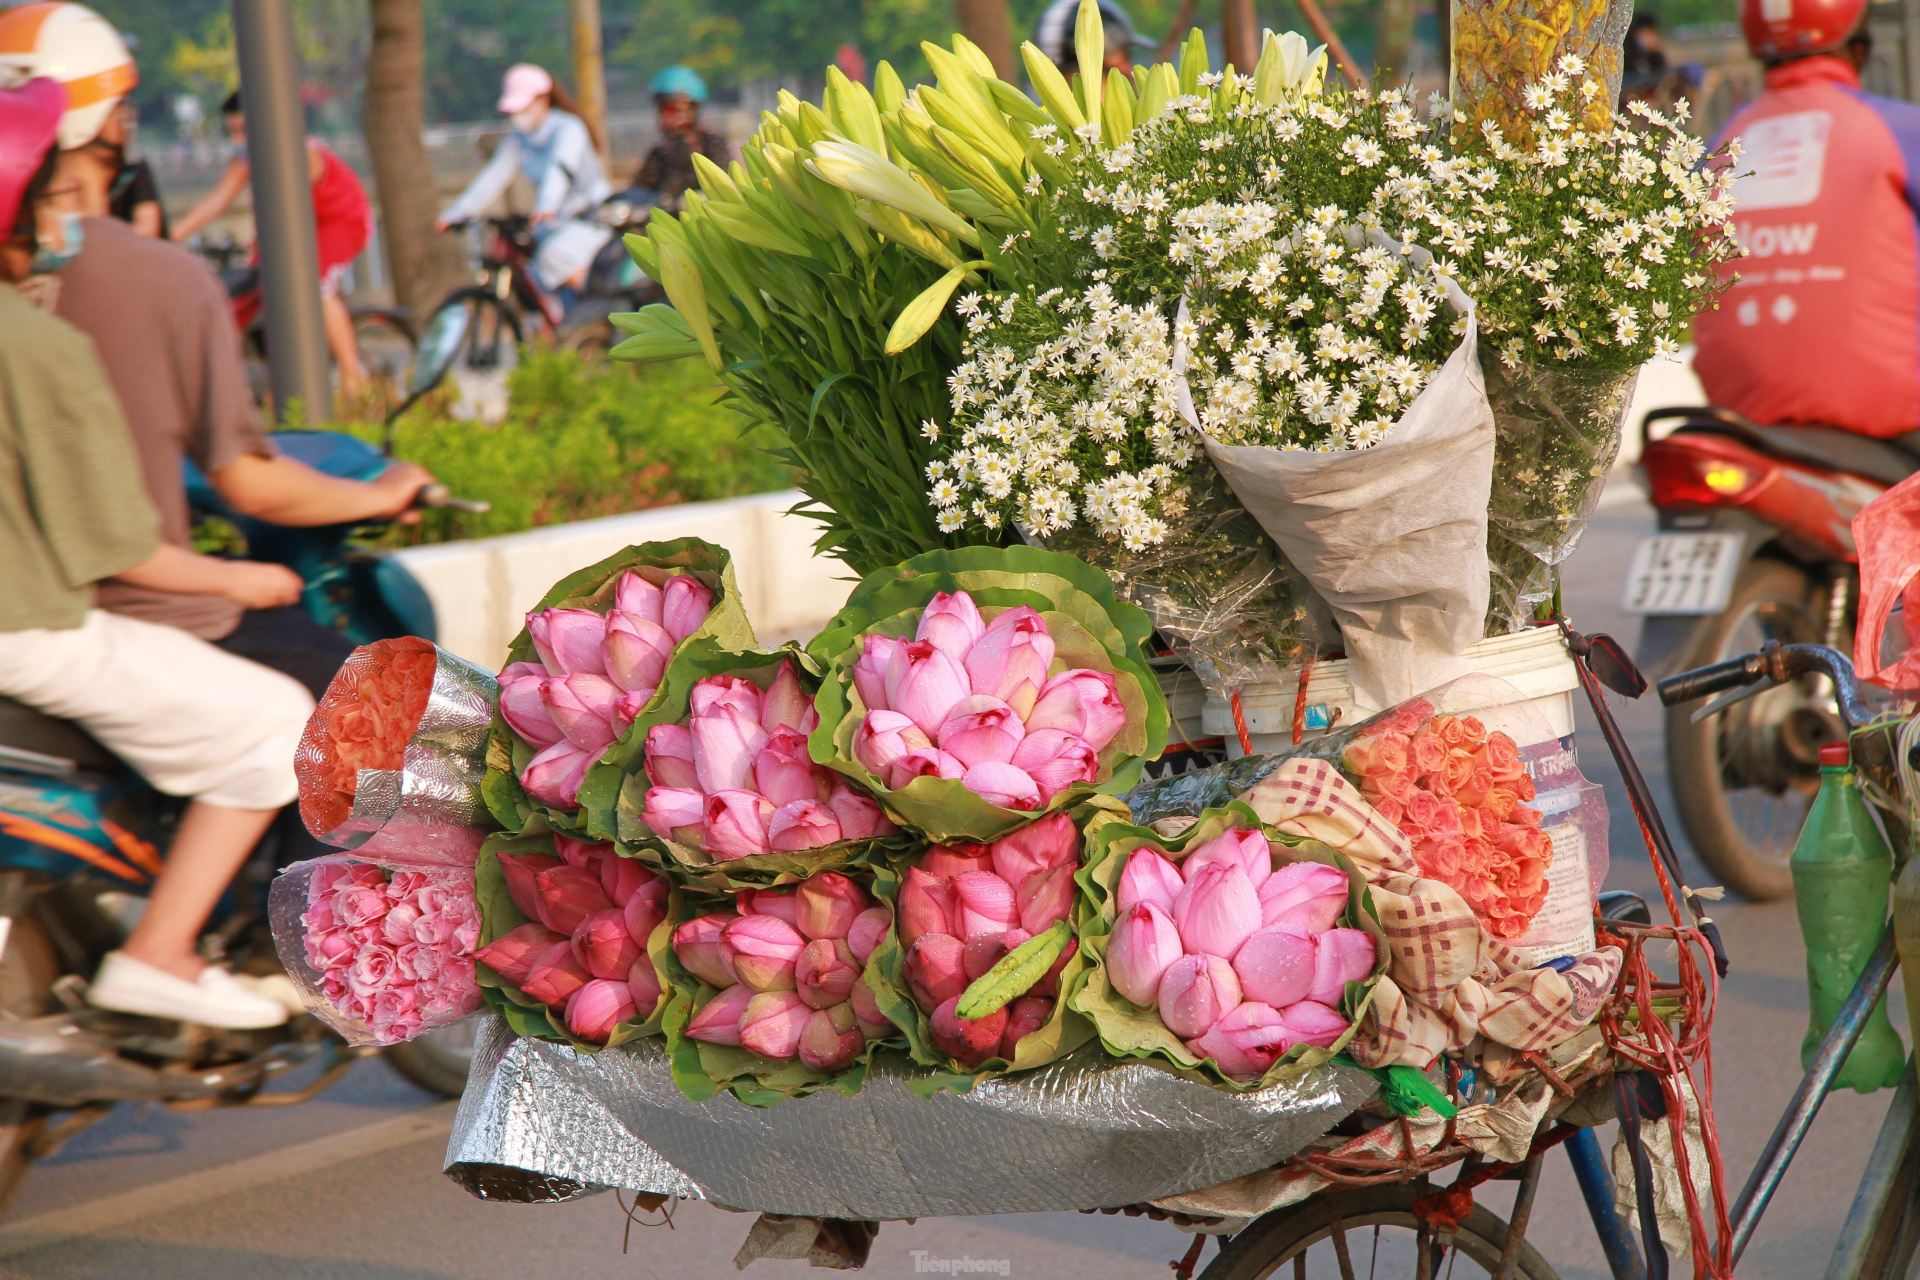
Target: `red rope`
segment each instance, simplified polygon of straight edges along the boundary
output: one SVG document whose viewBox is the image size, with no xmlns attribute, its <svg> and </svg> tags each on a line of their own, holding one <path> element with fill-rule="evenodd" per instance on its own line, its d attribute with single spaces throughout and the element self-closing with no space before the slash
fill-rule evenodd
<svg viewBox="0 0 1920 1280">
<path fill-rule="evenodd" d="M 1298 745 L 1303 742 L 1309 680 L 1316 661 L 1313 651 L 1309 650 L 1304 654 L 1298 682 L 1295 705 L 1293 711 L 1291 740 L 1293 745 Z"/>
<path fill-rule="evenodd" d="M 1240 747 L 1244 755 L 1254 755 L 1254 749 L 1244 715 L 1240 691 L 1236 688 L 1230 695 L 1230 708 Z"/>
</svg>

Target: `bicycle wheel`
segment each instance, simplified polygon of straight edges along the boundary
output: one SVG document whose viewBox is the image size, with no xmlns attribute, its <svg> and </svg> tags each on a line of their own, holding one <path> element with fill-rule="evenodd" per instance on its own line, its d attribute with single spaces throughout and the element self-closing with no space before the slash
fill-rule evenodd
<svg viewBox="0 0 1920 1280">
<path fill-rule="evenodd" d="M 458 1098 L 464 1090 L 472 1057 L 476 1032 L 476 1019 L 468 1018 L 384 1050 L 389 1064 L 404 1077 L 422 1088 L 448 1098 Z"/>
<path fill-rule="evenodd" d="M 454 415 L 492 422 L 500 420 L 506 411 L 508 378 L 518 365 L 524 334 L 520 317 L 514 307 L 486 287 L 472 286 L 450 293 L 435 311 L 458 305 L 469 313 L 465 336 L 449 375 L 459 392 Z"/>
<path fill-rule="evenodd" d="M 417 339 L 411 325 L 402 313 L 385 308 L 356 308 L 352 314 L 356 343 L 362 363 L 371 381 L 396 398 L 404 394 L 407 377 L 417 346 Z"/>
<path fill-rule="evenodd" d="M 1199 1280 L 1358 1280 L 1362 1276 L 1380 1280 L 1413 1280 L 1418 1274 L 1419 1219 L 1411 1212 L 1412 1204 L 1429 1190 L 1410 1182 L 1319 1194 L 1299 1204 L 1260 1217 L 1232 1238 Z M 1478 1205 L 1459 1226 L 1444 1251 L 1432 1244 L 1426 1275 L 1435 1280 L 1465 1280 L 1497 1273 L 1507 1237 L 1507 1224 L 1483 1206 Z M 1558 1280 L 1553 1268 L 1524 1240 L 1514 1258 L 1514 1280 Z"/>
</svg>

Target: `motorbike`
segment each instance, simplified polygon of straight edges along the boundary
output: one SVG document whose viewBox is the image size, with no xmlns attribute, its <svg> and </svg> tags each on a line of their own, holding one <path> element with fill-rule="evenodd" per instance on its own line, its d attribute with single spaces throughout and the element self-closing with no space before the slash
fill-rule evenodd
<svg viewBox="0 0 1920 1280">
<path fill-rule="evenodd" d="M 1850 520 L 1874 497 L 1920 468 L 1920 434 L 1880 440 L 1831 428 L 1758 424 L 1726 408 L 1654 409 L 1641 422 L 1640 476 L 1658 515 L 1658 532 L 1640 541 L 1628 570 L 1622 606 L 1644 618 L 1637 660 L 1650 679 L 1726 660 L 1771 642 L 1824 644 L 1851 653 L 1859 576 Z M 1792 893 L 1788 858 L 1819 783 L 1819 746 L 1848 736 L 1829 678 L 1816 673 L 1761 690 L 1744 689 L 1695 709 L 1668 709 L 1664 734 L 1671 785 L 1683 825 L 1696 851 L 1728 887 L 1759 901 Z M 1671 422 L 1673 430 L 1655 440 L 1653 428 Z"/>
<path fill-rule="evenodd" d="M 18 1190 L 32 1164 L 126 1101 L 154 1102 L 183 1112 L 234 1106 L 285 1106 L 308 1100 L 335 1082 L 362 1058 L 379 1051 L 409 1080 L 446 1097 L 461 1093 L 471 1052 L 471 1024 L 460 1024 L 384 1051 L 350 1047 L 315 1018 L 302 1012 L 280 1027 L 239 1032 L 95 1009 L 86 1002 L 88 978 L 137 923 L 187 801 L 160 794 L 79 726 L 0 696 L 0 1207 Z M 189 463 L 188 493 L 195 512 L 222 517 L 244 536 L 249 557 L 283 563 L 303 576 L 308 614 L 358 643 L 400 634 L 435 635 L 432 603 L 401 563 L 358 546 L 355 535 L 367 526 L 275 527 L 234 513 Z M 239 974 L 265 978 L 282 973 L 266 917 L 267 887 L 286 860 L 281 815 L 224 894 L 201 940 L 202 954 Z M 277 448 L 331 475 L 368 480 L 388 464 L 387 453 L 350 436 L 316 431 L 275 433 Z M 464 334 L 462 317 L 436 317 L 403 410 L 444 376 Z M 267 1091 L 275 1079 L 317 1063 L 318 1074 L 298 1090 Z M 484 509 L 485 504 L 461 502 L 436 485 L 423 490 L 417 504 Z"/>
</svg>

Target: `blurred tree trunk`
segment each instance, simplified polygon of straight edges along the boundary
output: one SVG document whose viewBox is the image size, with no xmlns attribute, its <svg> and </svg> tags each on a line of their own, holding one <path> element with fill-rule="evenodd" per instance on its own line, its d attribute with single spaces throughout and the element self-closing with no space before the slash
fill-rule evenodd
<svg viewBox="0 0 1920 1280">
<path fill-rule="evenodd" d="M 1255 13 L 1253 0 L 1222 0 L 1222 35 L 1224 47 L 1223 56 L 1239 74 L 1251 75 L 1258 62 L 1260 45 L 1260 31 Z"/>
<path fill-rule="evenodd" d="M 434 235 L 433 225 L 440 203 L 432 165 L 424 143 L 424 44 L 421 0 L 369 0 L 372 31 L 364 109 L 364 130 L 375 179 L 388 263 L 398 301 L 421 321 L 444 294 L 466 282 L 466 268 L 458 237 Z"/>
<path fill-rule="evenodd" d="M 962 34 L 979 47 L 993 64 L 999 78 L 1010 83 L 1017 83 L 1018 76 L 1011 22 L 1007 0 L 955 0 L 956 18 Z"/>
<path fill-rule="evenodd" d="M 1380 79 L 1387 85 L 1401 85 L 1409 75 L 1414 23 L 1414 0 L 1379 0 L 1375 68 Z"/>
</svg>

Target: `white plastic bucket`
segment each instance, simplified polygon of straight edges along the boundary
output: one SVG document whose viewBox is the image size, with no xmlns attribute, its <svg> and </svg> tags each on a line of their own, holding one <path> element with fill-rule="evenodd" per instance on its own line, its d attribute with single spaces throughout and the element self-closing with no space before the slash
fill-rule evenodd
<svg viewBox="0 0 1920 1280">
<path fill-rule="evenodd" d="M 1542 713 L 1565 749 L 1572 751 L 1575 728 L 1574 695 L 1580 684 L 1577 670 L 1558 627 L 1542 626 L 1477 642 L 1464 655 L 1473 670 L 1503 680 Z M 1241 710 L 1254 754 L 1265 754 L 1290 747 L 1299 683 L 1294 680 L 1247 685 L 1241 689 Z M 1317 662 L 1307 682 L 1304 737 L 1318 737 L 1334 725 L 1349 725 L 1366 716 L 1355 705 L 1344 658 Z M 1201 726 L 1206 735 L 1222 737 L 1230 759 L 1244 754 L 1229 700 L 1210 692 L 1201 713 Z"/>
</svg>

